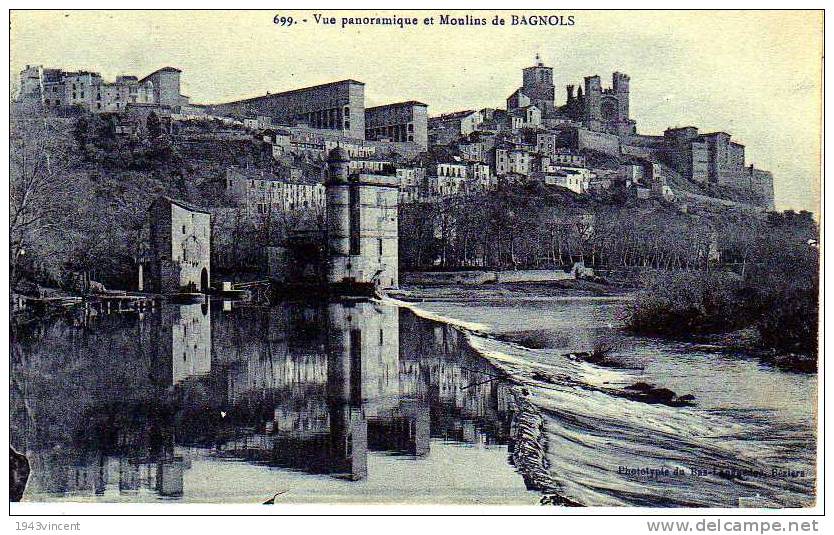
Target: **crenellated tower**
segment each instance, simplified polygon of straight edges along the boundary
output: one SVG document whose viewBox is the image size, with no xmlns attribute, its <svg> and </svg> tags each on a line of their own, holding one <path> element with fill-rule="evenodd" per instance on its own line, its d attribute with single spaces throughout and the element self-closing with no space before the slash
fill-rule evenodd
<svg viewBox="0 0 834 535">
<path fill-rule="evenodd" d="M 630 118 L 630 108 L 629 104 L 630 94 L 630 79 L 628 75 L 615 71 L 612 76 L 612 87 L 603 89 L 600 76 L 596 75 L 584 77 L 584 95 L 580 86 L 577 96 L 573 98 L 573 85 L 567 86 L 568 98 L 566 109 L 569 115 L 582 121 L 589 130 L 609 133 L 621 136 L 626 136 L 636 133 L 635 121 Z"/>
</svg>

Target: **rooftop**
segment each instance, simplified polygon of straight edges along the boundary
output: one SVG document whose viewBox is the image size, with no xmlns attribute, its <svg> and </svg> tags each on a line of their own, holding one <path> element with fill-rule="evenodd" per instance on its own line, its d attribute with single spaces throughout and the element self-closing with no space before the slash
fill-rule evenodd
<svg viewBox="0 0 834 535">
<path fill-rule="evenodd" d="M 207 214 L 212 213 L 206 209 L 197 206 L 189 203 L 166 196 L 160 196 L 156 202 L 161 201 L 176 205 L 187 210 Z"/>
<path fill-rule="evenodd" d="M 343 80 L 337 81 L 280 92 L 276 93 L 269 93 L 263 95 L 237 100 L 215 104 L 213 105 L 235 104 L 258 101 L 259 100 L 298 93 L 335 86 L 346 85 L 357 85 L 364 86 L 364 83 L 353 79 L 345 79 Z"/>
<path fill-rule="evenodd" d="M 365 112 L 369 111 L 383 108 L 392 107 L 400 107 L 415 106 L 428 107 L 428 105 L 424 103 L 413 100 L 408 101 L 393 103 L 370 107 L 365 107 Z"/>
<path fill-rule="evenodd" d="M 461 111 L 444 114 L 430 118 L 430 120 L 446 120 L 460 118 L 468 116 L 476 112 L 473 110 L 464 110 Z"/>
<path fill-rule="evenodd" d="M 140 80 L 140 82 L 144 82 L 145 81 L 152 76 L 158 73 L 163 72 L 174 72 L 179 73 L 183 72 L 179 69 L 173 67 L 167 66 L 156 70 L 146 76 Z"/>
</svg>

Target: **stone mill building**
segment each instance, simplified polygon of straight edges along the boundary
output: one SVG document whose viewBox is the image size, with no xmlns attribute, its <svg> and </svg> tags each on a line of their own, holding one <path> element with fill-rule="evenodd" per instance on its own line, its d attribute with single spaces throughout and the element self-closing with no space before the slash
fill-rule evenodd
<svg viewBox="0 0 834 535">
<path fill-rule="evenodd" d="M 190 291 L 208 291 L 210 283 L 210 253 L 211 217 L 209 212 L 180 201 L 165 197 L 159 197 L 150 206 L 145 232 L 144 249 L 140 258 L 138 287 L 140 291 L 168 294 L 185 290 Z"/>
</svg>

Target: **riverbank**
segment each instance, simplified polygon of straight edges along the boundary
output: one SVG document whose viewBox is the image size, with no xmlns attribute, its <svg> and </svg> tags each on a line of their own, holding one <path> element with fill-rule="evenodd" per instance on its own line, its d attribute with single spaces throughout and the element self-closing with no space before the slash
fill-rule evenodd
<svg viewBox="0 0 834 535">
<path fill-rule="evenodd" d="M 559 281 L 468 284 L 407 284 L 385 294 L 395 299 L 409 303 L 434 302 L 488 302 L 522 300 L 528 301 L 573 298 L 609 298 L 626 301 L 631 305 L 639 290 L 633 277 L 629 282 L 619 281 L 612 283 L 570 278 Z M 782 351 L 769 348 L 756 329 L 746 328 L 707 334 L 683 331 L 683 325 L 678 325 L 678 329 L 666 332 L 642 331 L 630 331 L 628 323 L 630 306 L 623 306 L 618 315 L 624 321 L 623 330 L 632 334 L 659 337 L 673 343 L 691 343 L 708 352 L 728 354 L 742 354 L 754 358 L 763 363 L 787 371 L 802 373 L 815 373 L 817 369 L 817 357 L 803 353 Z M 553 333 L 545 329 L 527 331 L 522 330 L 504 335 L 503 339 L 534 349 L 542 349 L 552 343 Z M 581 351 L 593 351 L 594 347 L 586 347 Z"/>
<path fill-rule="evenodd" d="M 786 371 L 798 373 L 816 373 L 818 369 L 818 360 L 816 356 L 805 354 L 781 352 L 763 347 L 762 337 L 755 328 L 747 328 L 725 333 L 703 335 L 691 335 L 681 339 L 695 344 L 703 350 L 726 354 L 745 354 L 756 358 L 766 364 Z"/>
</svg>

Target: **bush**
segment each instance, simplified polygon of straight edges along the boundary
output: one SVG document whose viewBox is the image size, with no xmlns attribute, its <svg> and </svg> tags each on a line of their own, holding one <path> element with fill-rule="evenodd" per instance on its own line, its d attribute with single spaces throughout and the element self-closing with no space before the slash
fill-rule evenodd
<svg viewBox="0 0 834 535">
<path fill-rule="evenodd" d="M 813 289 L 796 290 L 776 292 L 767 299 L 756 325 L 765 346 L 784 352 L 808 354 L 813 355 L 817 354 L 818 326 L 818 299 L 817 292 Z"/>
<path fill-rule="evenodd" d="M 704 271 L 678 271 L 652 274 L 645 280 L 642 288 L 628 310 L 627 325 L 632 331 L 647 334 L 680 335 L 722 332 L 743 327 L 744 308 L 743 289 L 737 276 L 730 273 L 720 273 Z"/>
<path fill-rule="evenodd" d="M 626 324 L 631 331 L 644 334 L 677 336 L 722 333 L 753 327 L 759 332 L 762 346 L 782 352 L 816 355 L 817 351 L 818 319 L 818 294 L 813 279 L 803 284 L 782 282 L 791 278 L 774 277 L 741 279 L 733 274 L 701 271 L 657 273 L 648 279 L 627 311 Z"/>
</svg>

